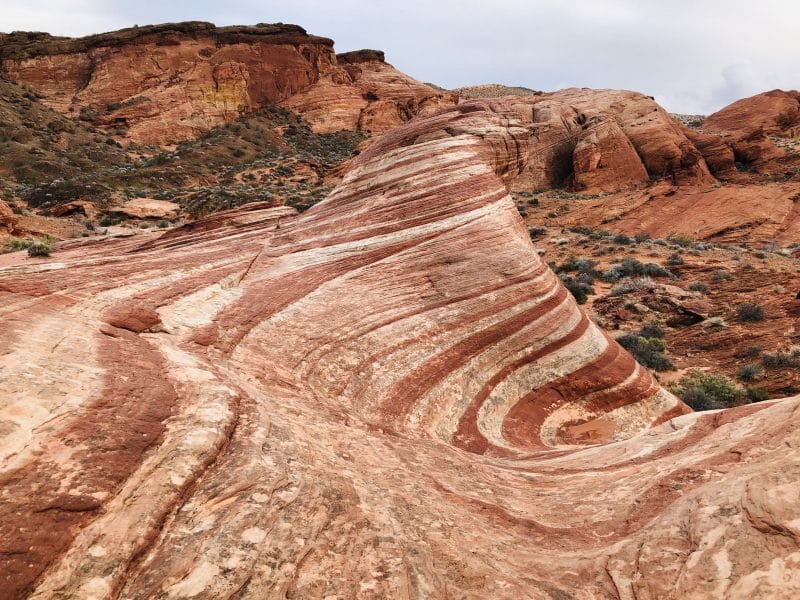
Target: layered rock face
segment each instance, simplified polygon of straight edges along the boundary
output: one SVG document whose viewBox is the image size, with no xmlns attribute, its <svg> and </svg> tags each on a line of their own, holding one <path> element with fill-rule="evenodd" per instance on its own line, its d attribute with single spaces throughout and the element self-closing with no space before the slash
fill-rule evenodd
<svg viewBox="0 0 800 600">
<path fill-rule="evenodd" d="M 312 123 L 320 120 L 313 107 L 326 101 L 326 81 L 354 114 L 325 130 L 362 127 L 366 131 L 380 131 L 398 124 L 421 108 L 441 102 L 450 97 L 401 74 L 382 61 L 369 60 L 368 75 L 361 81 L 359 65 L 346 61 L 339 66 L 331 40 L 309 35 L 299 26 L 278 24 L 247 27 L 216 27 L 210 23 L 190 22 L 128 29 L 79 39 L 55 38 L 46 34 L 16 33 L 0 37 L 0 72 L 14 82 L 34 89 L 49 107 L 85 120 L 137 142 L 167 144 L 197 136 L 205 131 L 266 105 L 284 102 L 300 92 L 307 92 L 293 106 L 310 106 Z M 386 92 L 380 88 L 383 82 L 389 84 Z M 316 93 L 307 91 L 317 82 Z M 361 58 L 371 58 L 367 51 Z"/>
<path fill-rule="evenodd" d="M 530 129 L 532 135 L 525 141 L 530 159 L 523 170 L 511 184 L 512 189 L 544 189 L 569 185 L 583 192 L 605 192 L 646 187 L 653 178 L 666 178 L 678 185 L 706 185 L 715 181 L 701 151 L 687 136 L 687 130 L 678 123 L 650 97 L 634 92 L 619 90 L 568 89 L 507 99 L 515 116 Z"/>
<path fill-rule="evenodd" d="M 790 598 L 800 593 L 798 398 L 693 415 L 591 322 L 538 257 L 504 185 L 528 171 L 535 157 L 526 151 L 538 132 L 512 102 L 474 102 L 407 125 L 384 136 L 361 154 L 328 199 L 302 214 L 260 205 L 212 217 L 143 242 L 133 240 L 66 246 L 48 260 L 6 255 L 0 272 L 2 461 L 0 470 L 0 573 L 7 598 L 293 597 L 558 598 Z"/>
<path fill-rule="evenodd" d="M 383 52 L 370 49 L 337 55 L 339 68 L 321 77 L 319 81 L 301 93 L 295 95 L 283 104 L 289 108 L 302 115 L 319 134 L 344 129 L 373 134 L 386 132 L 401 125 L 416 115 L 427 115 L 457 103 L 457 94 L 440 92 L 400 72 L 385 62 Z"/>
</svg>

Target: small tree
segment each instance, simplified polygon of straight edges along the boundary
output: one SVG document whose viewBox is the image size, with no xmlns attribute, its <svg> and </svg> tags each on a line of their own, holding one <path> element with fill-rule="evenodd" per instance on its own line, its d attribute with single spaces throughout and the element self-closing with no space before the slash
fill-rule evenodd
<svg viewBox="0 0 800 600">
<path fill-rule="evenodd" d="M 682 376 L 678 382 L 671 384 L 670 389 L 694 410 L 698 411 L 719 409 L 742 405 L 748 403 L 749 399 L 745 390 L 723 375 L 719 374 L 708 374 L 694 368 Z"/>
</svg>

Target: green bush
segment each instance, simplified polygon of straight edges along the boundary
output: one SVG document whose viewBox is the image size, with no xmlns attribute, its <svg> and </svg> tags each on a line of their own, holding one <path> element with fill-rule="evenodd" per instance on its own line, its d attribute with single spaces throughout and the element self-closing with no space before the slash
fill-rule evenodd
<svg viewBox="0 0 800 600">
<path fill-rule="evenodd" d="M 40 256 L 43 257 L 50 256 L 52 249 L 52 244 L 49 240 L 42 239 L 38 240 L 34 240 L 28 247 L 27 250 L 29 257 L 36 257 Z"/>
<path fill-rule="evenodd" d="M 27 250 L 29 256 L 33 257 L 38 256 L 49 256 L 52 251 L 52 240 L 48 239 L 12 239 L 6 243 L 6 246 L 9 250 L 14 251 Z"/>
<path fill-rule="evenodd" d="M 660 265 L 653 263 L 642 264 L 638 259 L 626 258 L 621 263 L 613 265 L 601 275 L 606 281 L 615 282 L 627 277 L 641 276 L 656 277 L 672 277 L 672 273 Z"/>
<path fill-rule="evenodd" d="M 653 322 L 642 327 L 639 333 L 640 336 L 647 338 L 664 338 L 664 331 L 662 327 L 657 322 Z"/>
<path fill-rule="evenodd" d="M 747 382 L 754 382 L 763 378 L 764 373 L 764 369 L 761 365 L 755 364 L 748 364 L 739 369 L 737 375 L 740 380 Z"/>
<path fill-rule="evenodd" d="M 573 296 L 578 304 L 584 304 L 587 300 L 589 295 L 595 294 L 595 290 L 590 284 L 580 281 L 565 273 L 560 273 L 560 277 L 564 285 Z"/>
<path fill-rule="evenodd" d="M 693 368 L 670 386 L 671 391 L 683 400 L 688 406 L 697 411 L 722 409 L 749 403 L 748 392 L 723 375 L 719 374 L 708 374 Z"/>
<path fill-rule="evenodd" d="M 666 343 L 663 339 L 656 337 L 649 338 L 634 334 L 626 334 L 616 339 L 620 345 L 630 352 L 637 361 L 644 366 L 657 371 L 663 371 L 674 370 L 674 365 L 664 353 L 666 349 Z"/>
<path fill-rule="evenodd" d="M 752 402 L 760 402 L 769 399 L 769 395 L 768 391 L 762 388 L 757 388 L 749 387 L 745 389 L 748 399 Z"/>
<path fill-rule="evenodd" d="M 689 290 L 695 292 L 706 293 L 709 288 L 705 283 L 701 282 L 692 282 L 688 287 Z"/>
</svg>

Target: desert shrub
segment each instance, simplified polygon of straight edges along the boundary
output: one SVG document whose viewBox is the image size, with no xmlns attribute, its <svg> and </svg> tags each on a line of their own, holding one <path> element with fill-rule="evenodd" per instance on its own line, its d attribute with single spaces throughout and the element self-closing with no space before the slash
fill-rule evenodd
<svg viewBox="0 0 800 600">
<path fill-rule="evenodd" d="M 658 277 L 672 277 L 672 273 L 661 266 L 654 263 L 643 264 L 639 260 L 631 258 L 626 258 L 620 263 L 613 265 L 601 275 L 603 279 L 611 282 L 618 281 L 624 278 L 637 276 Z"/>
<path fill-rule="evenodd" d="M 646 290 L 651 289 L 656 286 L 653 281 L 648 277 L 639 277 L 637 278 L 627 278 L 624 280 L 613 286 L 609 293 L 610 296 L 621 296 L 641 290 Z"/>
<path fill-rule="evenodd" d="M 603 274 L 603 278 L 609 281 L 617 281 L 625 277 L 629 277 L 642 274 L 644 264 L 636 259 L 626 258 L 621 263 L 614 265 Z"/>
<path fill-rule="evenodd" d="M 762 355 L 762 363 L 765 367 L 770 369 L 793 368 L 800 368 L 800 356 L 794 353 L 786 352 L 778 352 L 774 354 L 768 354 L 766 353 Z"/>
<path fill-rule="evenodd" d="M 662 339 L 654 337 L 650 338 L 635 334 L 626 334 L 616 339 L 620 345 L 630 352 L 637 361 L 644 366 L 657 371 L 666 371 L 674 369 L 674 365 L 664 353 L 666 349 L 666 342 Z"/>
<path fill-rule="evenodd" d="M 764 372 L 764 368 L 758 364 L 749 364 L 740 368 L 736 376 L 741 380 L 747 382 L 754 382 L 763 378 Z"/>
<path fill-rule="evenodd" d="M 712 273 L 711 280 L 714 281 L 719 281 L 728 280 L 732 279 L 732 275 L 726 271 L 722 270 L 717 270 Z"/>
<path fill-rule="evenodd" d="M 693 409 L 698 411 L 719 409 L 742 405 L 748 403 L 749 399 L 745 390 L 723 375 L 719 374 L 708 374 L 694 368 L 688 372 L 677 381 L 670 385 L 670 389 L 688 405 Z"/>
<path fill-rule="evenodd" d="M 656 322 L 652 322 L 652 323 L 644 325 L 641 329 L 639 335 L 646 338 L 664 338 L 665 333 L 662 327 Z"/>
<path fill-rule="evenodd" d="M 52 241 L 45 239 L 40 239 L 36 240 L 33 240 L 27 249 L 28 255 L 31 257 L 35 257 L 40 256 L 45 257 L 50 255 L 52 251 Z"/>
<path fill-rule="evenodd" d="M 727 325 L 724 320 L 720 317 L 712 317 L 707 319 L 703 323 L 703 327 L 716 331 L 723 329 L 727 327 Z"/>
<path fill-rule="evenodd" d="M 769 399 L 769 395 L 768 391 L 762 388 L 746 387 L 746 395 L 750 402 L 760 402 Z"/>
<path fill-rule="evenodd" d="M 709 289 L 708 285 L 702 282 L 692 282 L 688 287 L 689 290 L 695 292 L 706 293 Z"/>
<path fill-rule="evenodd" d="M 674 244 L 683 247 L 688 247 L 694 245 L 695 240 L 689 236 L 684 234 L 671 234 L 667 239 Z"/>
<path fill-rule="evenodd" d="M 8 250 L 15 251 L 24 250 L 28 248 L 33 240 L 25 239 L 15 239 L 13 238 L 6 242 L 6 246 Z"/>
<path fill-rule="evenodd" d="M 737 316 L 741 321 L 750 322 L 762 321 L 765 317 L 765 311 L 760 305 L 750 302 L 745 302 L 738 305 L 737 310 Z"/>
<path fill-rule="evenodd" d="M 574 233 L 589 236 L 594 232 L 591 228 L 584 226 L 574 226 L 568 228 L 569 231 Z"/>
<path fill-rule="evenodd" d="M 560 277 L 563 283 L 573 296 L 578 304 L 584 304 L 587 300 L 589 295 L 595 294 L 595 290 L 590 284 L 580 281 L 565 273 L 561 273 Z"/>
<path fill-rule="evenodd" d="M 532 239 L 538 238 L 544 235 L 547 231 L 547 227 L 532 227 L 528 229 L 529 235 Z"/>
<path fill-rule="evenodd" d="M 576 258 L 570 255 L 564 263 L 555 267 L 555 272 L 576 272 L 580 274 L 589 274 L 593 276 L 596 274 L 595 268 L 597 263 L 593 260 L 584 258 Z"/>
<path fill-rule="evenodd" d="M 127 218 L 120 214 L 107 214 L 100 220 L 99 225 L 102 227 L 107 227 L 117 225 L 122 222 Z"/>
<path fill-rule="evenodd" d="M 684 264 L 684 260 L 680 254 L 676 252 L 667 257 L 666 264 L 673 266 L 681 265 Z"/>
<path fill-rule="evenodd" d="M 644 232 L 640 232 L 636 234 L 635 233 L 634 239 L 637 243 L 641 243 L 647 241 L 651 239 L 651 237 L 648 233 Z"/>
<path fill-rule="evenodd" d="M 632 244 L 634 240 L 625 234 L 623 233 L 618 233 L 613 237 L 613 242 L 622 245 L 627 245 Z"/>
<path fill-rule="evenodd" d="M 649 277 L 671 277 L 673 276 L 671 272 L 663 267 L 657 264 L 653 263 L 645 263 L 642 268 L 642 274 Z"/>
<path fill-rule="evenodd" d="M 742 354 L 745 357 L 754 358 L 758 357 L 762 354 L 763 350 L 760 346 L 751 346 L 746 348 Z"/>
<path fill-rule="evenodd" d="M 157 223 L 157 227 L 160 228 L 166 228 L 170 226 L 170 222 L 166 220 L 159 220 Z"/>
</svg>

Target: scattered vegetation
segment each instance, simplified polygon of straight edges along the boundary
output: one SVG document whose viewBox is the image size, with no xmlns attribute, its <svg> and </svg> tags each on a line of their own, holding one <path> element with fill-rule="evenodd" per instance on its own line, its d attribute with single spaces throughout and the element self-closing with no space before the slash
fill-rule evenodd
<svg viewBox="0 0 800 600">
<path fill-rule="evenodd" d="M 641 263 L 638 259 L 626 258 L 621 263 L 613 265 L 601 275 L 603 279 L 610 282 L 618 281 L 622 279 L 636 276 L 653 277 L 673 277 L 671 272 L 658 264 L 652 263 Z"/>
<path fill-rule="evenodd" d="M 27 250 L 29 256 L 33 257 L 42 256 L 48 256 L 51 254 L 53 247 L 53 240 L 47 238 L 41 239 L 18 239 L 14 238 L 6 243 L 6 247 L 11 251 Z"/>
<path fill-rule="evenodd" d="M 765 390 L 754 388 L 744 388 L 736 385 L 733 381 L 721 374 L 709 374 L 693 368 L 677 381 L 670 385 L 670 389 L 688 405 L 693 409 L 699 411 L 720 409 L 743 405 L 755 401 L 765 400 L 768 396 Z"/>
<path fill-rule="evenodd" d="M 762 356 L 762 364 L 768 369 L 800 368 L 800 350 L 796 349 L 791 350 L 791 351 L 779 352 L 772 354 L 764 353 Z"/>
</svg>

